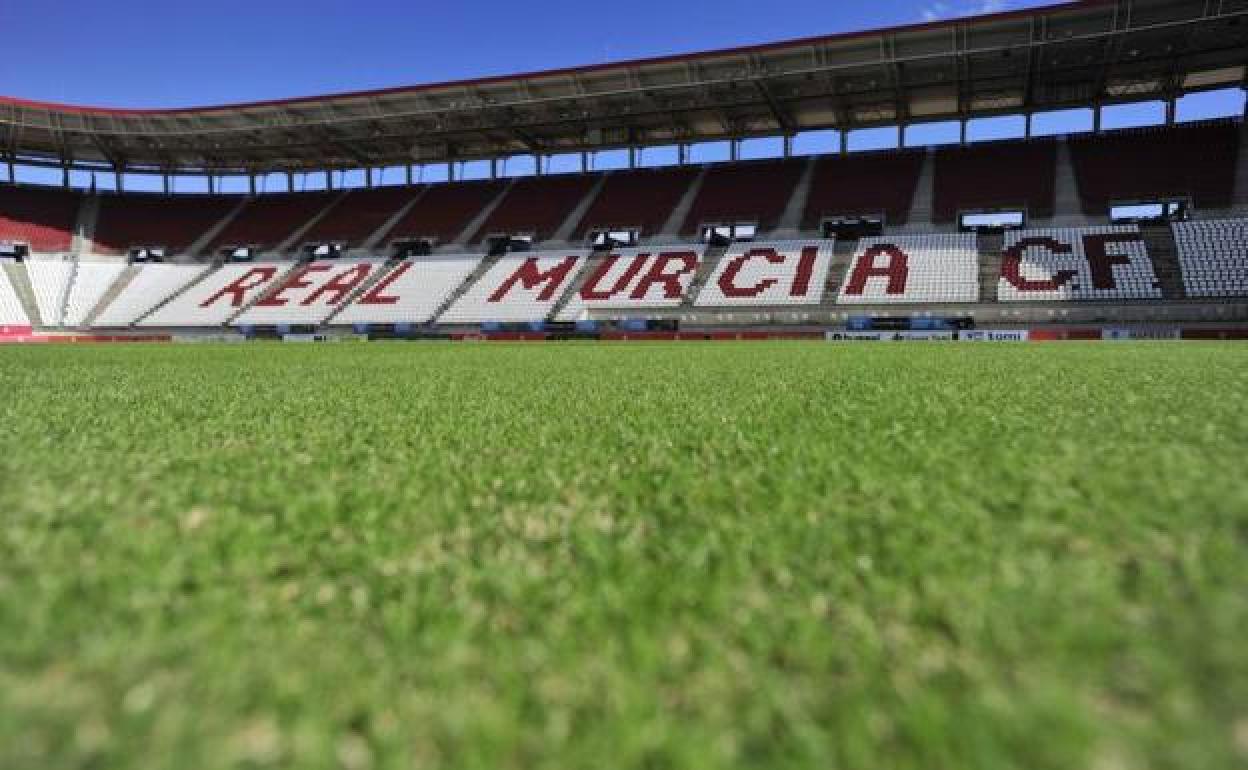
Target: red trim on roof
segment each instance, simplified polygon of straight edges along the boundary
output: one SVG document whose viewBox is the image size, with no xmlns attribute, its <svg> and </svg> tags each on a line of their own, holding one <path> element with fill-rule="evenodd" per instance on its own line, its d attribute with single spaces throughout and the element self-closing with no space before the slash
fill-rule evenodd
<svg viewBox="0 0 1248 770">
<path fill-rule="evenodd" d="M 1066 2 L 989 14 L 918 23 L 877 29 L 795 39 L 772 43 L 606 63 L 541 71 L 417 85 L 240 103 L 176 108 L 114 108 L 64 104 L 0 96 L 0 104 L 61 112 L 107 116 L 148 116 L 229 111 L 308 104 L 345 99 L 379 97 L 398 94 L 418 93 L 432 90 L 481 86 L 517 80 L 545 78 L 592 73 L 621 68 L 667 64 L 702 58 L 745 55 L 807 45 L 825 44 L 875 36 L 939 28 L 972 22 L 997 21 L 1056 12 L 1111 5 L 1117 0 L 1071 0 Z"/>
</svg>

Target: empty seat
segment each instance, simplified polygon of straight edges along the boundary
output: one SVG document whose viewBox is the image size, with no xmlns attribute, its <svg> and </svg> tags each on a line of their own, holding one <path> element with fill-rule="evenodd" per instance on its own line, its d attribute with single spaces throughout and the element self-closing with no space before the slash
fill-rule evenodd
<svg viewBox="0 0 1248 770">
<path fill-rule="evenodd" d="M 403 187 L 353 190 L 312 227 L 301 239 L 306 243 L 344 243 L 349 248 L 359 247 L 402 208 L 420 193 L 420 189 Z"/>
<path fill-rule="evenodd" d="M 389 324 L 406 323 L 427 323 L 458 287 L 462 285 L 480 264 L 483 258 L 479 255 L 436 255 L 402 262 L 398 265 L 361 297 L 335 317 L 334 322 L 338 324 L 367 323 Z"/>
<path fill-rule="evenodd" d="M 435 243 L 449 243 L 459 237 L 467 226 L 507 187 L 504 180 L 479 180 L 432 185 L 385 237 L 388 242 L 405 239 L 423 238 Z"/>
<path fill-rule="evenodd" d="M 515 253 L 502 257 L 437 320 L 446 323 L 528 322 L 545 320 L 565 291 L 572 286 L 587 260 L 585 252 Z"/>
<path fill-rule="evenodd" d="M 834 251 L 833 240 L 734 244 L 722 257 L 695 303 L 699 307 L 782 306 L 819 304 L 822 300 Z"/>
<path fill-rule="evenodd" d="M 889 151 L 825 156 L 818 160 L 808 197 L 803 223 L 804 230 L 816 230 L 824 218 L 846 216 L 882 216 L 891 224 L 903 224 L 907 221 L 926 154 L 925 150 L 893 150 Z"/>
<path fill-rule="evenodd" d="M 295 269 L 279 282 L 267 296 L 253 305 L 233 321 L 233 325 L 272 325 L 277 324 L 316 325 L 325 320 L 373 276 L 384 268 L 386 262 L 379 260 L 323 260 L 308 263 Z"/>
<path fill-rule="evenodd" d="M 1198 221 L 1175 223 L 1173 229 L 1181 269 L 1187 295 L 1193 298 L 1248 297 L 1248 218 L 1217 221 Z"/>
<path fill-rule="evenodd" d="M 74 262 L 68 259 L 32 259 L 24 262 L 38 310 L 43 325 L 54 326 L 61 324 L 68 291 L 74 268 Z"/>
<path fill-rule="evenodd" d="M 478 241 L 493 235 L 531 234 L 535 241 L 549 240 L 600 179 L 598 175 L 559 175 L 551 176 L 520 178 L 512 185 L 507 194 L 486 220 L 472 239 Z"/>
<path fill-rule="evenodd" d="M 16 326 L 25 327 L 31 325 L 31 320 L 25 310 L 16 291 L 11 282 L 7 272 L 0 266 L 0 326 Z"/>
<path fill-rule="evenodd" d="M 673 308 L 681 305 L 695 276 L 703 248 L 695 246 L 674 246 L 656 250 L 625 249 L 605 256 L 587 273 L 585 280 L 558 315 L 557 320 L 568 321 L 617 318 L 619 312 L 643 309 Z"/>
<path fill-rule="evenodd" d="M 1055 228 L 1012 231 L 1006 234 L 998 292 L 999 301 L 1038 301 L 1162 299 L 1162 292 L 1145 244 L 1136 224 L 1088 228 Z"/>
<path fill-rule="evenodd" d="M 675 167 L 612 172 L 576 230 L 575 240 L 582 241 L 594 230 L 606 230 L 632 228 L 639 230 L 639 237 L 649 237 L 658 234 L 696 177 L 699 169 L 690 167 Z"/>
<path fill-rule="evenodd" d="M 295 266 L 293 262 L 258 262 L 238 264 L 228 264 L 209 274 L 189 289 L 136 324 L 145 327 L 188 327 L 221 325 L 269 290 Z"/>
<path fill-rule="evenodd" d="M 1026 210 L 1032 218 L 1052 217 L 1054 208 L 1056 168 L 1056 141 L 1052 139 L 1037 139 L 1024 142 L 1012 141 L 975 144 L 964 147 L 947 147 L 936 150 L 934 161 L 933 214 L 935 221 L 954 221 L 961 211 L 1017 208 Z"/>
<path fill-rule="evenodd" d="M 77 264 L 66 304 L 63 326 L 80 326 L 116 281 L 126 269 L 126 263 L 118 261 L 109 262 L 85 261 Z"/>
<path fill-rule="evenodd" d="M 335 192 L 309 192 L 262 195 L 252 199 L 228 225 L 213 240 L 208 250 L 213 251 L 226 247 L 253 247 L 260 251 L 271 250 L 278 247 L 298 230 L 336 201 L 340 194 Z"/>
<path fill-rule="evenodd" d="M 934 234 L 924 235 L 864 238 L 860 241 L 836 301 L 842 304 L 964 303 L 979 301 L 979 277 L 977 240 L 975 234 Z"/>
<path fill-rule="evenodd" d="M 156 263 L 134 266 L 136 273 L 125 287 L 100 313 L 91 325 L 95 328 L 119 328 L 128 326 L 205 274 L 210 268 L 205 265 L 188 265 Z"/>
</svg>

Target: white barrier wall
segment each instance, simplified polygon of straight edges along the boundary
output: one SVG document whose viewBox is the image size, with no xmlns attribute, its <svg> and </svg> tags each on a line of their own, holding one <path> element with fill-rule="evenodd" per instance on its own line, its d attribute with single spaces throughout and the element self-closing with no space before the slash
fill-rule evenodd
<svg viewBox="0 0 1248 770">
<path fill-rule="evenodd" d="M 1077 229 L 1039 229 L 1008 232 L 1006 236 L 998 288 L 998 301 L 1080 301 L 1095 300 L 1162 299 L 1162 292 L 1144 242 L 1136 225 L 1122 225 Z"/>
<path fill-rule="evenodd" d="M 93 328 L 119 328 L 128 326 L 210 270 L 207 265 L 186 265 L 155 263 L 138 266 L 138 272 L 120 293 L 101 312 L 92 324 Z"/>
<path fill-rule="evenodd" d="M 514 253 L 504 256 L 455 302 L 439 320 L 443 323 L 528 322 L 545 320 L 563 294 L 575 281 L 587 262 L 587 252 Z"/>
<path fill-rule="evenodd" d="M 704 247 L 689 245 L 666 247 L 659 249 L 627 249 L 606 256 L 587 277 L 580 288 L 560 312 L 557 320 L 610 319 L 617 315 L 614 311 L 679 307 L 687 293 L 697 270 Z"/>
<path fill-rule="evenodd" d="M 252 301 L 261 296 L 296 265 L 290 262 L 231 263 L 223 266 L 137 324 L 142 327 L 181 327 L 222 325 Z"/>
<path fill-rule="evenodd" d="M 820 304 L 824 294 L 835 245 L 833 240 L 735 243 L 724 255 L 694 303 L 699 307 L 784 306 Z"/>
<path fill-rule="evenodd" d="M 846 305 L 928 303 L 953 303 L 976 302 L 979 298 L 979 273 L 977 240 L 975 234 L 935 234 L 926 235 L 864 238 L 860 241 L 836 301 Z"/>
<path fill-rule="evenodd" d="M 282 324 L 317 325 L 326 319 L 372 276 L 385 267 L 385 260 L 321 260 L 308 263 L 296 268 L 274 286 L 273 290 L 232 321 L 232 325 L 271 325 Z"/>
<path fill-rule="evenodd" d="M 404 323 L 427 323 L 458 287 L 463 284 L 482 261 L 482 255 L 436 255 L 405 261 L 398 265 L 361 297 L 335 317 L 334 324 L 371 323 L 387 324 Z"/>
<path fill-rule="evenodd" d="M 1208 298 L 1248 296 L 1248 219 L 1174 223 L 1173 229 L 1187 296 L 1194 298 Z"/>
</svg>

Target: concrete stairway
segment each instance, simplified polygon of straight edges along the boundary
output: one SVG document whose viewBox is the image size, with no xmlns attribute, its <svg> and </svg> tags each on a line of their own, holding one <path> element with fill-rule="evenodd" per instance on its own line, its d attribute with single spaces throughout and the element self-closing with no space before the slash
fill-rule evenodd
<svg viewBox="0 0 1248 770">
<path fill-rule="evenodd" d="M 91 328 L 99 316 L 126 288 L 142 270 L 141 266 L 130 264 L 118 277 L 104 294 L 91 311 L 87 313 L 82 324 L 82 328 Z"/>
<path fill-rule="evenodd" d="M 26 316 L 30 319 L 32 326 L 42 326 L 42 321 L 32 287 L 26 270 L 23 264 L 7 260 L 3 262 L 3 267 L 25 312 Z"/>
<path fill-rule="evenodd" d="M 189 245 L 186 250 L 186 254 L 190 256 L 198 256 L 235 220 L 246 207 L 252 199 L 244 196 L 236 206 L 219 221 Z"/>
<path fill-rule="evenodd" d="M 934 148 L 928 148 L 924 159 L 904 231 L 928 231 L 933 229 L 934 183 L 935 152 Z"/>
<path fill-rule="evenodd" d="M 387 261 L 377 269 L 343 299 L 319 325 L 328 326 L 332 325 L 335 318 L 356 301 L 370 291 L 387 276 L 400 264 L 403 260 L 392 259 Z"/>
<path fill-rule="evenodd" d="M 978 235 L 979 265 L 979 298 L 981 302 L 994 303 L 998 301 L 998 288 L 1002 262 L 1002 256 L 1004 245 L 1004 235 L 1000 233 Z"/>
<path fill-rule="evenodd" d="M 658 243 L 668 243 L 678 241 L 681 237 L 681 230 L 688 216 L 705 180 L 709 167 L 704 165 L 699 172 L 681 198 L 679 202 L 665 222 L 655 239 Z"/>
<path fill-rule="evenodd" d="M 1054 212 L 1053 226 L 1081 226 L 1088 223 L 1084 214 L 1074 171 L 1067 138 L 1063 136 L 1057 141 Z"/>
<path fill-rule="evenodd" d="M 724 247 L 707 247 L 703 257 L 697 268 L 684 300 L 681 305 L 682 308 L 693 308 L 702 291 L 728 249 Z"/>
<path fill-rule="evenodd" d="M 772 236 L 776 238 L 794 238 L 799 236 L 818 160 L 817 156 L 812 155 L 808 159 L 798 183 L 791 196 Z"/>
<path fill-rule="evenodd" d="M 321 210 L 293 232 L 273 250 L 278 254 L 286 254 L 293 251 L 299 247 L 304 236 L 319 222 L 344 201 L 350 193 L 349 189 L 343 192 Z"/>
<path fill-rule="evenodd" d="M 514 177 L 496 197 L 481 210 L 463 229 L 451 243 L 459 245 L 453 250 L 461 250 L 469 246 L 478 235 L 478 231 L 482 229 L 489 218 L 507 197 L 519 179 Z"/>
<path fill-rule="evenodd" d="M 437 323 L 442 316 L 474 285 L 492 268 L 500 261 L 501 255 L 485 257 L 478 266 L 450 295 L 436 310 L 430 317 L 430 323 Z"/>
<path fill-rule="evenodd" d="M 399 224 L 427 193 L 430 188 L 426 186 L 414 193 L 412 198 L 382 224 L 379 228 L 363 241 L 359 250 L 366 253 L 371 253 L 375 251 L 394 228 Z"/>
<path fill-rule="evenodd" d="M 214 261 L 213 263 L 204 265 L 204 270 L 193 280 L 145 312 L 135 318 L 130 326 L 135 326 L 161 309 L 182 296 L 197 286 L 206 278 L 217 270 L 221 265 L 221 261 Z"/>
<path fill-rule="evenodd" d="M 578 294 L 585 285 L 607 259 L 612 252 L 608 251 L 597 251 L 590 255 L 586 264 L 568 288 L 563 293 L 546 317 L 547 322 L 556 320 L 566 307 Z"/>
<path fill-rule="evenodd" d="M 1160 285 L 1163 300 L 1183 300 L 1187 297 L 1177 253 L 1177 247 L 1169 225 L 1141 225 L 1140 230 Z"/>
<path fill-rule="evenodd" d="M 77 255 L 94 253 L 94 236 L 99 215 L 100 204 L 98 195 L 85 195 L 82 199 L 75 226 L 71 250 Z"/>
<path fill-rule="evenodd" d="M 592 188 L 569 214 L 550 238 L 551 244 L 568 244 L 576 230 L 607 183 L 609 173 L 601 174 Z"/>
</svg>

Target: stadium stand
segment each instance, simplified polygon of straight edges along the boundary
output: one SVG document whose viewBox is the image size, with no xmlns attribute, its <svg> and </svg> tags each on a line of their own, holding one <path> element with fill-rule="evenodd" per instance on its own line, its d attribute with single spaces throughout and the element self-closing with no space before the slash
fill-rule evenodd
<svg viewBox="0 0 1248 770">
<path fill-rule="evenodd" d="M 290 262 L 257 262 L 224 265 L 169 302 L 138 322 L 137 326 L 152 327 L 197 327 L 218 326 L 226 322 L 268 291 L 296 265 Z"/>
<path fill-rule="evenodd" d="M 695 276 L 703 248 L 694 246 L 675 246 L 652 251 L 629 249 L 606 255 L 559 313 L 556 320 L 568 321 L 615 318 L 611 311 L 677 307 L 681 305 Z"/>
<path fill-rule="evenodd" d="M 0 185 L 0 242 L 26 243 L 32 253 L 51 253 L 66 252 L 71 249 L 76 221 L 82 198 L 80 193 L 59 189 L 4 185 Z"/>
<path fill-rule="evenodd" d="M 836 243 L 831 240 L 735 244 L 723 255 L 707 283 L 698 296 L 695 306 L 706 307 L 817 305 L 822 301 Z"/>
<path fill-rule="evenodd" d="M 572 285 L 587 261 L 585 251 L 544 253 L 512 253 L 501 258 L 437 320 L 444 323 L 524 322 L 543 321 L 554 308 L 565 290 Z"/>
<path fill-rule="evenodd" d="M 979 299 L 978 248 L 975 234 L 933 234 L 925 235 L 865 238 L 860 241 L 836 300 L 837 304 L 857 304 L 954 303 L 975 302 Z"/>
<path fill-rule="evenodd" d="M 358 190 L 351 192 L 303 235 L 301 240 L 306 243 L 340 242 L 351 248 L 360 246 L 407 203 L 420 193 L 420 188 L 390 187 Z"/>
<path fill-rule="evenodd" d="M 507 182 L 503 180 L 484 180 L 432 185 L 416 204 L 391 230 L 385 237 L 388 242 L 408 238 L 427 238 L 436 243 L 449 243 L 458 238 L 476 215 L 482 211 L 506 188 Z"/>
<path fill-rule="evenodd" d="M 1070 137 L 1068 141 L 1085 213 L 1090 216 L 1106 216 L 1112 202 L 1176 198 L 1189 198 L 1197 208 L 1227 209 L 1232 203 L 1240 137 L 1237 123 L 1229 119 L 1196 124 L 1167 127 L 1157 126 Z"/>
<path fill-rule="evenodd" d="M 208 248 L 209 254 L 225 247 L 251 246 L 261 252 L 276 248 L 334 202 L 342 194 L 335 192 L 309 192 L 299 193 L 264 195 L 252 199 L 243 209 L 213 240 Z"/>
<path fill-rule="evenodd" d="M 112 285 L 126 269 L 126 263 L 118 261 L 107 262 L 91 261 L 80 261 L 76 267 L 66 303 L 62 325 L 70 327 L 81 326 Z"/>
<path fill-rule="evenodd" d="M 384 262 L 375 260 L 324 260 L 310 262 L 295 269 L 263 298 L 253 304 L 232 322 L 233 325 L 261 325 L 284 324 L 312 325 L 319 324 L 327 318 L 374 274 L 384 268 Z"/>
<path fill-rule="evenodd" d="M 43 325 L 50 326 L 61 325 L 67 294 L 74 270 L 74 262 L 66 259 L 32 259 L 25 262 L 40 317 Z"/>
<path fill-rule="evenodd" d="M 612 172 L 576 230 L 575 240 L 582 241 L 594 230 L 638 228 L 640 237 L 650 237 L 658 234 L 666 220 L 697 176 L 699 169 L 691 167 L 675 167 Z"/>
<path fill-rule="evenodd" d="M 31 325 L 31 321 L 26 312 L 16 291 L 12 285 L 6 271 L 0 269 L 0 327 L 27 327 Z"/>
<path fill-rule="evenodd" d="M 96 328 L 121 328 L 131 325 L 205 274 L 211 268 L 202 264 L 172 264 L 157 263 L 135 266 L 139 271 L 125 288 L 102 310 L 91 325 Z"/>
<path fill-rule="evenodd" d="M 812 182 L 803 220 L 803 230 L 816 231 L 824 218 L 839 216 L 882 215 L 889 225 L 906 224 L 927 151 L 921 149 L 865 153 L 842 156 L 830 155 L 819 159 Z"/>
<path fill-rule="evenodd" d="M 532 234 L 535 242 L 548 240 L 578 204 L 592 189 L 598 181 L 597 175 L 573 175 L 530 177 L 517 179 L 499 205 L 489 216 L 475 235 L 476 242 L 493 235 Z"/>
<path fill-rule="evenodd" d="M 99 210 L 94 235 L 94 253 L 104 255 L 125 255 L 133 248 L 164 248 L 167 255 L 184 254 L 189 246 L 227 216 L 243 200 L 238 196 L 181 195 L 130 195 L 99 195 Z"/>
<path fill-rule="evenodd" d="M 1196 298 L 1239 297 L 1248 296 L 1248 218 L 1218 221 L 1197 221 L 1174 223 L 1173 230 L 1187 297 Z"/>
<path fill-rule="evenodd" d="M 1013 141 L 984 143 L 965 146 L 940 148 L 935 152 L 933 217 L 936 222 L 954 222 L 960 212 L 1019 207 L 1026 210 L 1031 218 L 1051 218 L 1054 209 L 1057 145 L 1055 139 L 1037 139 L 1023 142 Z"/>
<path fill-rule="evenodd" d="M 1162 299 L 1161 289 L 1145 244 L 1135 224 L 1103 227 L 1068 229 L 1055 228 L 1014 231 L 1007 233 L 998 288 L 998 301 L 1037 301 Z"/>
<path fill-rule="evenodd" d="M 804 158 L 772 161 L 751 161 L 739 164 L 716 164 L 710 167 L 681 230 L 682 234 L 696 236 L 703 225 L 748 221 L 755 222 L 762 233 L 775 228 L 801 176 L 805 162 Z"/>
<path fill-rule="evenodd" d="M 483 257 L 479 255 L 436 255 L 400 263 L 360 298 L 342 311 L 333 321 L 338 324 L 375 323 L 379 324 L 428 323 L 457 288 L 463 284 L 482 262 Z"/>
</svg>

